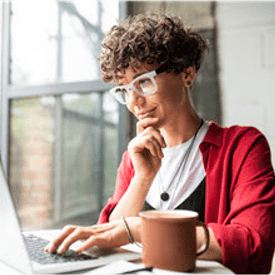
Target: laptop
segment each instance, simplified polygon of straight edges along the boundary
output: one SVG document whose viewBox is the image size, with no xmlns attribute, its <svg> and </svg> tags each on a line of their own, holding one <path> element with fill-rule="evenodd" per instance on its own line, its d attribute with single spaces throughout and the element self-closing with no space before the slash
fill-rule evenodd
<svg viewBox="0 0 275 275">
<path fill-rule="evenodd" d="M 98 267 L 115 261 L 122 260 L 133 261 L 138 260 L 142 257 L 140 253 L 135 252 L 121 248 L 107 249 L 92 248 L 86 252 L 79 254 L 73 251 L 80 245 L 80 242 L 73 244 L 68 252 L 63 256 L 56 254 L 52 254 L 43 251 L 46 244 L 60 231 L 54 230 L 23 231 L 21 227 L 9 189 L 7 181 L 4 174 L 2 165 L 0 164 L 0 244 L 0 260 L 10 266 L 24 273 L 68 273 Z"/>
</svg>

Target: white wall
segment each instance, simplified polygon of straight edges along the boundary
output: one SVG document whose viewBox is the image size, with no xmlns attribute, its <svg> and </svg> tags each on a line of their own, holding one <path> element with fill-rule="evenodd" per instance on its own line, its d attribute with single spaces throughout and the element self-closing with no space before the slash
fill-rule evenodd
<svg viewBox="0 0 275 275">
<path fill-rule="evenodd" d="M 251 125 L 255 126 L 265 134 L 270 144 L 273 155 L 272 160 L 275 165 L 275 2 L 243 2 L 219 2 L 217 6 L 217 20 L 219 31 L 219 41 L 220 75 L 222 93 L 223 125 L 227 126 L 235 124 L 244 125 Z"/>
</svg>

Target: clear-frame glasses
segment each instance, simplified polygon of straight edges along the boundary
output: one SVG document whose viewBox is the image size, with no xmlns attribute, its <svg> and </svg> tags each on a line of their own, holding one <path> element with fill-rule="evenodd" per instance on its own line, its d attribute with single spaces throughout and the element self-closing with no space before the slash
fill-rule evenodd
<svg viewBox="0 0 275 275">
<path fill-rule="evenodd" d="M 157 69 L 147 73 L 141 75 L 135 79 L 130 83 L 127 85 L 117 86 L 111 89 L 110 92 L 119 102 L 123 104 L 127 104 L 128 101 L 132 91 L 133 91 L 142 96 L 147 96 L 151 95 L 157 91 L 157 85 L 154 79 L 156 75 L 165 71 L 166 67 L 162 66 Z"/>
</svg>

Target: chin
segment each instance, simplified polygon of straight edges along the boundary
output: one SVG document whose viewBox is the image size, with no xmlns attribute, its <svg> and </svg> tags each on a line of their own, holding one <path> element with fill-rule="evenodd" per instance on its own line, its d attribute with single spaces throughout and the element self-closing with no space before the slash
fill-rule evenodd
<svg viewBox="0 0 275 275">
<path fill-rule="evenodd" d="M 159 130 L 161 130 L 162 127 L 163 129 L 164 125 L 162 121 L 160 121 L 155 125 L 154 126 L 155 128 Z"/>
</svg>

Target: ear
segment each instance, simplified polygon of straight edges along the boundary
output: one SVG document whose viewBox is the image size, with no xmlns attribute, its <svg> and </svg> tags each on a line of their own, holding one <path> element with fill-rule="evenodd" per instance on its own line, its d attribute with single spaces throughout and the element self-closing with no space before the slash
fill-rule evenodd
<svg viewBox="0 0 275 275">
<path fill-rule="evenodd" d="M 184 86 L 188 88 L 189 87 L 193 84 L 196 74 L 195 65 L 193 65 L 189 67 L 184 70 L 183 77 Z"/>
</svg>

